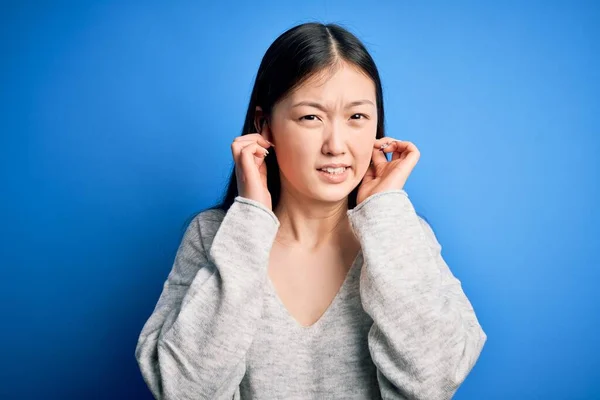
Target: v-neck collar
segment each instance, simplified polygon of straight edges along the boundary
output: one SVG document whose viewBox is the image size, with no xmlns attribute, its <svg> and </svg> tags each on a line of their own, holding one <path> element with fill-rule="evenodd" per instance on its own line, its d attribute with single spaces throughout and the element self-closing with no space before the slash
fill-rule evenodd
<svg viewBox="0 0 600 400">
<path fill-rule="evenodd" d="M 319 330 L 321 326 L 325 323 L 328 318 L 339 306 L 340 301 L 345 297 L 350 282 L 361 266 L 363 259 L 362 250 L 359 250 L 351 266 L 348 271 L 342 284 L 331 302 L 319 319 L 311 325 L 307 326 L 302 325 L 297 319 L 293 317 L 277 293 L 276 289 L 268 274 L 266 278 L 267 282 L 266 287 L 266 292 L 269 298 L 273 299 L 275 301 L 277 309 L 282 315 L 295 329 L 305 333 Z"/>
</svg>

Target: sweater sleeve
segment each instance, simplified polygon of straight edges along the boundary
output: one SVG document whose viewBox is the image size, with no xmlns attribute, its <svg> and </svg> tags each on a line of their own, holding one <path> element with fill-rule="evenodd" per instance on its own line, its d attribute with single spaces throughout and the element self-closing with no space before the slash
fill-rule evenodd
<svg viewBox="0 0 600 400">
<path fill-rule="evenodd" d="M 368 335 L 369 352 L 377 368 L 377 375 L 383 399 L 406 399 L 435 400 L 450 399 L 467 376 L 478 359 L 487 337 L 477 320 L 473 307 L 463 291 L 461 283 L 451 272 L 441 255 L 441 247 L 429 225 L 417 215 L 405 190 L 390 190 L 372 195 L 348 213 L 352 227 L 360 242 L 365 260 L 365 268 L 361 271 L 360 292 L 363 307 L 374 321 Z"/>
<path fill-rule="evenodd" d="M 222 212 L 210 211 L 202 213 L 194 219 L 187 229 L 176 254 L 175 260 L 154 310 L 145 324 L 138 339 L 135 355 L 143 377 L 154 397 L 159 400 L 214 399 L 226 399 L 239 398 L 239 385 L 245 373 L 245 357 L 255 334 L 262 311 L 262 304 L 270 250 L 280 223 L 274 213 L 257 202 L 238 196 L 223 218 Z M 216 230 L 210 248 L 206 246 L 211 230 Z M 215 213 L 219 213 L 222 221 L 215 218 Z"/>
</svg>

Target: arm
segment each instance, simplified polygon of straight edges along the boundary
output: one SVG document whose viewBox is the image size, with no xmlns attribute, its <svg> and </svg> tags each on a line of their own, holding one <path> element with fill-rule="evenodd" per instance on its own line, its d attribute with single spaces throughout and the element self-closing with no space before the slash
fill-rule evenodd
<svg viewBox="0 0 600 400">
<path fill-rule="evenodd" d="M 374 321 L 368 335 L 369 350 L 376 366 L 382 397 L 386 399 L 412 399 L 427 400 L 450 399 L 471 370 L 479 356 L 487 337 L 479 324 L 472 306 L 462 289 L 460 281 L 454 277 L 441 255 L 441 248 L 428 224 L 417 216 L 405 190 L 389 190 L 371 196 L 348 213 L 353 228 L 360 241 L 365 259 L 365 268 L 361 271 L 360 290 L 363 307 Z"/>
<path fill-rule="evenodd" d="M 270 250 L 280 223 L 273 213 L 251 200 L 238 197 L 219 225 L 217 211 L 210 211 L 197 216 L 187 229 L 177 252 L 172 270 L 169 274 L 155 309 L 143 327 L 136 346 L 135 355 L 144 379 L 155 398 L 161 400 L 210 399 L 231 399 L 236 393 L 245 372 L 245 356 L 251 344 L 261 315 L 264 289 Z M 210 249 L 205 248 L 204 242 L 209 235 L 202 230 L 214 230 L 219 226 Z"/>
</svg>

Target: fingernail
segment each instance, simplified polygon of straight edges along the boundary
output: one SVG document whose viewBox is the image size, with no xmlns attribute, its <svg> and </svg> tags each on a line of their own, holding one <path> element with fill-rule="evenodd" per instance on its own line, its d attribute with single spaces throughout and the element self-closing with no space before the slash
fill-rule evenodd
<svg viewBox="0 0 600 400">
<path fill-rule="evenodd" d="M 273 142 L 267 141 L 271 146 L 275 147 L 276 146 L 272 143 Z"/>
<path fill-rule="evenodd" d="M 265 150 L 265 156 L 269 154 L 268 150 L 265 149 L 264 152 Z"/>
</svg>

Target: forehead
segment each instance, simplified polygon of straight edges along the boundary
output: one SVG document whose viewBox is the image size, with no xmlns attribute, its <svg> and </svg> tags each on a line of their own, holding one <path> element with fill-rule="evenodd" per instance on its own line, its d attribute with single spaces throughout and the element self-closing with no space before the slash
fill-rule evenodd
<svg viewBox="0 0 600 400">
<path fill-rule="evenodd" d="M 328 70 L 322 71 L 310 77 L 298 87 L 290 93 L 284 101 L 289 104 L 301 99 L 311 98 L 312 99 L 319 99 L 326 102 L 330 101 L 333 102 L 341 100 L 353 101 L 359 99 L 369 99 L 374 103 L 376 102 L 375 87 L 374 81 L 358 67 L 346 63 L 342 63 L 333 70 Z"/>
</svg>

